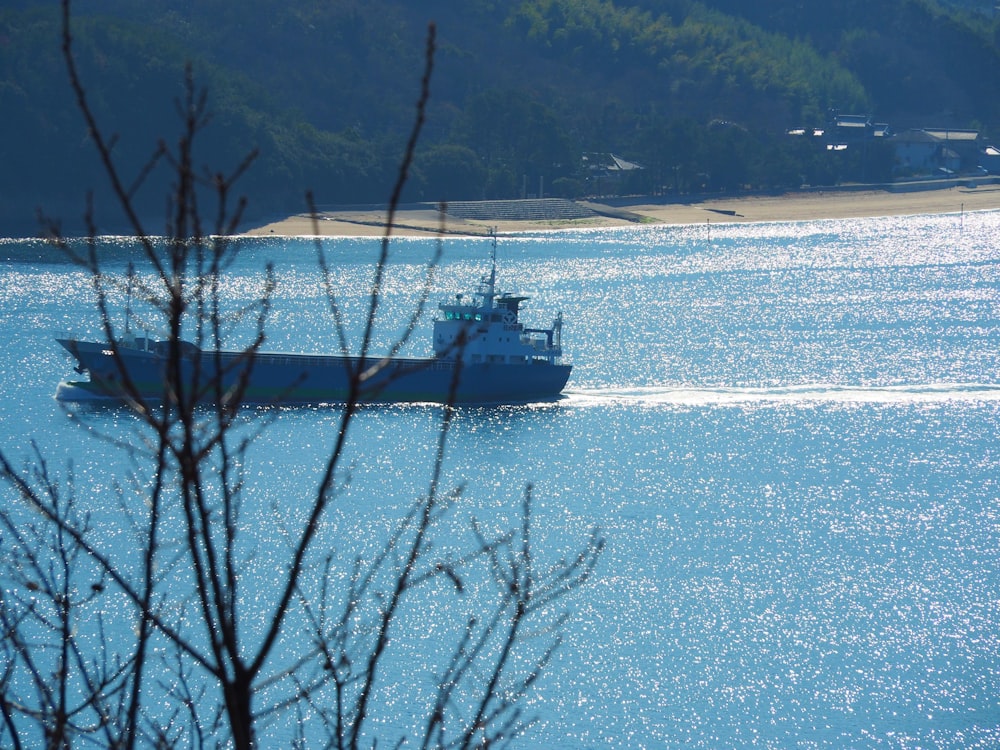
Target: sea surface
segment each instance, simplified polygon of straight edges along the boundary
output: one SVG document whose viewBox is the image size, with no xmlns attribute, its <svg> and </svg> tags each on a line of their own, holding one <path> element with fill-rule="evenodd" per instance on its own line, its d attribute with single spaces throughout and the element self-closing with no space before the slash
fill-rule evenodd
<svg viewBox="0 0 1000 750">
<path fill-rule="evenodd" d="M 465 487 L 455 514 L 456 535 L 474 515 L 501 526 L 517 524 L 520 497 L 531 482 L 539 565 L 570 555 L 596 526 L 608 542 L 593 579 L 567 601 L 567 639 L 531 695 L 527 711 L 538 719 L 521 745 L 552 748 L 988 748 L 1000 745 L 1000 211 L 877 219 L 576 230 L 502 237 L 498 249 L 501 288 L 531 295 L 521 317 L 546 326 L 559 311 L 564 315 L 564 346 L 575 367 L 564 398 L 553 403 L 458 410 L 445 460 L 445 485 Z M 0 240 L 0 447 L 16 463 L 27 461 L 36 447 L 57 467 L 71 460 L 77 494 L 115 497 L 115 448 L 97 435 L 126 435 L 134 426 L 124 410 L 67 410 L 52 398 L 58 382 L 72 375 L 71 362 L 52 340 L 56 331 L 95 335 L 100 329 L 87 276 L 34 242 Z M 353 433 L 351 488 L 324 524 L 320 544 L 350 556 L 370 548 L 428 484 L 441 408 L 418 405 L 365 408 Z M 252 302 L 272 261 L 277 280 L 267 348 L 310 353 L 337 349 L 311 240 L 269 238 L 243 241 L 239 259 L 224 279 L 224 295 L 234 311 Z M 336 407 L 283 410 L 252 452 L 249 485 L 290 517 L 315 484 L 336 423 Z M 376 342 L 385 346 L 402 327 L 436 240 L 395 240 Z M 323 243 L 349 321 L 357 321 L 367 294 L 376 240 L 334 238 Z M 488 267 L 488 241 L 447 237 L 430 296 L 434 302 L 471 289 Z M 259 519 L 263 545 L 250 565 L 265 578 L 281 524 Z M 103 248 L 109 272 L 123 272 L 133 256 L 128 240 L 107 239 Z M 430 666 L 416 656 L 397 679 L 431 680 Z M 423 321 L 407 353 L 428 354 L 430 321 Z M 447 616 L 450 596 L 429 607 Z M 250 334 L 234 322 L 234 344 Z"/>
</svg>

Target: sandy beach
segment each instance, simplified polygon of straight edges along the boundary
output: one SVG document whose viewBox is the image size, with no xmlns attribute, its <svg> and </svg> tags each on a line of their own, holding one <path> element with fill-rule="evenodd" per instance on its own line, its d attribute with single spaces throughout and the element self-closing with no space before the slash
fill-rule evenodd
<svg viewBox="0 0 1000 750">
<path fill-rule="evenodd" d="M 906 191 L 873 190 L 796 192 L 779 195 L 711 199 L 686 203 L 615 203 L 614 207 L 595 201 L 580 202 L 600 214 L 586 218 L 551 220 L 485 220 L 463 219 L 425 208 L 401 210 L 392 219 L 392 235 L 421 236 L 443 233 L 453 235 L 484 235 L 494 228 L 501 233 L 592 227 L 610 227 L 634 224 L 678 224 L 788 221 L 963 212 L 1000 209 L 1000 184 L 981 184 Z M 381 236 L 386 232 L 387 218 L 385 211 L 344 210 L 323 212 L 317 217 L 301 214 L 245 231 L 247 236 Z"/>
</svg>

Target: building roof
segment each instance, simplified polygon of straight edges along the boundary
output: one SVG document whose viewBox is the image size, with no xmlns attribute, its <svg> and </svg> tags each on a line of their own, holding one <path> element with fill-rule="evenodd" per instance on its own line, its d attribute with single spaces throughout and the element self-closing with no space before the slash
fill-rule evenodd
<svg viewBox="0 0 1000 750">
<path fill-rule="evenodd" d="M 645 169 L 642 165 L 626 160 L 612 153 L 588 153 L 583 156 L 584 160 L 591 169 L 602 169 L 610 172 L 614 171 L 621 172 Z"/>
<path fill-rule="evenodd" d="M 835 127 L 854 128 L 865 128 L 871 126 L 871 120 L 870 116 L 864 115 L 838 115 L 834 116 L 833 123 Z"/>
<path fill-rule="evenodd" d="M 961 141 L 974 141 L 978 139 L 980 133 L 976 130 L 958 129 L 945 129 L 925 128 L 923 131 L 940 140 Z"/>
<path fill-rule="evenodd" d="M 933 143 L 956 142 L 975 143 L 978 139 L 979 135 L 978 131 L 972 130 L 940 129 L 921 128 L 908 130 L 895 136 L 896 140 L 909 143 Z"/>
</svg>

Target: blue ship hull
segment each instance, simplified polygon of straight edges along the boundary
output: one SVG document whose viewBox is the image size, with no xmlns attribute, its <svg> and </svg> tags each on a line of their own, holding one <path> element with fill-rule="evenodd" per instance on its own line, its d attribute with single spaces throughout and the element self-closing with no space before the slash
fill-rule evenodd
<svg viewBox="0 0 1000 750">
<path fill-rule="evenodd" d="M 477 291 L 439 304 L 432 335 L 434 358 L 361 359 L 343 356 L 205 351 L 189 343 L 179 341 L 180 382 L 187 391 L 186 400 L 219 403 L 235 397 L 240 403 L 289 404 L 342 403 L 352 399 L 363 402 L 422 402 L 480 404 L 520 403 L 555 399 L 567 383 L 572 367 L 561 363 L 562 314 L 557 315 L 550 328 L 527 328 L 520 322 L 520 305 L 529 298 L 496 290 L 496 242 L 494 238 L 490 273 L 482 278 Z M 89 380 L 61 384 L 56 397 L 65 400 L 138 397 L 149 400 L 171 399 L 173 395 L 166 391 L 169 342 L 129 336 L 113 346 L 67 338 L 56 339 L 78 361 L 77 372 L 89 374 Z"/>
<path fill-rule="evenodd" d="M 422 402 L 476 404 L 505 404 L 549 400 L 557 398 L 569 379 L 572 366 L 536 360 L 514 363 L 460 363 L 453 359 L 433 358 L 403 358 L 362 360 L 352 357 L 269 353 L 259 353 L 251 359 L 235 352 L 203 352 L 186 343 L 182 363 L 184 386 L 198 390 L 197 401 L 212 402 L 225 398 L 227 393 L 243 387 L 242 402 L 254 404 L 299 404 L 342 403 L 348 400 L 351 380 L 359 371 L 367 373 L 360 387 L 360 402 Z M 89 373 L 89 380 L 61 383 L 56 398 L 71 401 L 99 398 L 123 399 L 128 397 L 119 366 L 108 345 L 62 338 L 57 341 L 78 360 L 77 371 Z M 140 339 L 132 347 L 118 346 L 122 364 L 135 391 L 145 399 L 158 400 L 165 398 L 165 343 Z"/>
</svg>

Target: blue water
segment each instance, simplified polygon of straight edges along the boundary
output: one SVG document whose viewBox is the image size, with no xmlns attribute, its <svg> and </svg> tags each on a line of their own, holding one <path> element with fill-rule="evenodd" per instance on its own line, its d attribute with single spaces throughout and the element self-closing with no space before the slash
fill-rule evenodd
<svg viewBox="0 0 1000 750">
<path fill-rule="evenodd" d="M 570 553 L 596 525 L 608 540 L 594 579 L 569 601 L 569 637 L 529 701 L 539 721 L 523 741 L 530 747 L 986 748 L 1000 742 L 1000 212 L 861 220 L 569 231 L 505 238 L 500 242 L 501 286 L 532 295 L 524 316 L 546 325 L 559 310 L 565 315 L 564 344 L 575 366 L 565 399 L 553 404 L 459 410 L 445 464 L 445 484 L 466 486 L 454 518 L 455 535 L 464 534 L 471 514 L 501 528 L 514 523 L 525 483 L 533 482 L 540 559 L 551 563 Z M 130 417 L 119 411 L 84 411 L 74 420 L 51 397 L 72 368 L 50 337 L 53 330 L 98 331 L 86 276 L 30 244 L 7 242 L 0 249 L 0 445 L 18 461 L 29 457 L 31 439 L 57 462 L 72 457 L 77 492 L 97 497 L 114 492 L 114 450 L 95 436 L 131 430 Z M 413 406 L 364 409 L 354 432 L 351 487 L 324 523 L 322 544 L 350 556 L 375 549 L 386 529 L 427 486 L 439 409 Z M 275 261 L 278 279 L 269 349 L 312 352 L 335 347 L 309 241 L 247 240 L 225 289 L 234 310 L 254 299 L 265 261 Z M 281 412 L 252 455 L 250 485 L 273 515 L 295 520 L 298 497 L 310 495 L 336 418 L 328 408 Z M 397 334 L 434 241 L 399 240 L 386 290 L 379 344 Z M 325 244 L 349 316 L 361 310 L 375 242 L 333 239 Z M 432 300 L 469 288 L 486 267 L 487 243 L 449 237 Z M 415 656 L 383 696 L 391 715 L 409 692 L 408 679 L 429 681 L 431 667 Z M 267 575 L 279 524 L 264 524 L 250 573 Z M 122 271 L 130 256 L 126 242 L 108 247 L 109 269 Z M 429 340 L 419 335 L 407 352 L 428 354 Z M 249 333 L 234 324 L 234 344 Z M 452 644 L 429 645 L 434 655 Z"/>
</svg>

